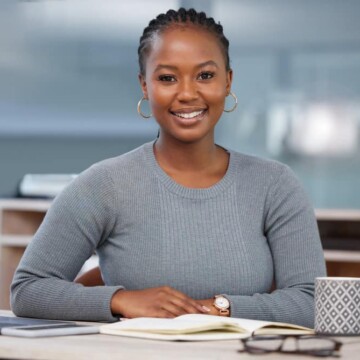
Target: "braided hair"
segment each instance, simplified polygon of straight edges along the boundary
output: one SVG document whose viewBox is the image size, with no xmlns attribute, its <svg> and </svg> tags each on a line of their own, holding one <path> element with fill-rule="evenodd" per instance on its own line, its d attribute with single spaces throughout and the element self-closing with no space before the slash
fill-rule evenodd
<svg viewBox="0 0 360 360">
<path fill-rule="evenodd" d="M 185 26 L 191 24 L 203 29 L 214 35 L 218 40 L 221 47 L 225 59 L 226 69 L 230 71 L 229 46 L 229 42 L 223 32 L 223 27 L 212 18 L 207 16 L 204 12 L 198 12 L 192 8 L 188 10 L 181 8 L 177 11 L 173 10 L 169 10 L 165 13 L 160 14 L 154 19 L 150 21 L 148 26 L 144 30 L 142 35 L 140 38 L 140 43 L 138 49 L 138 57 L 140 73 L 145 76 L 145 63 L 147 55 L 149 54 L 154 36 L 164 31 L 174 25 L 181 25 Z"/>
</svg>

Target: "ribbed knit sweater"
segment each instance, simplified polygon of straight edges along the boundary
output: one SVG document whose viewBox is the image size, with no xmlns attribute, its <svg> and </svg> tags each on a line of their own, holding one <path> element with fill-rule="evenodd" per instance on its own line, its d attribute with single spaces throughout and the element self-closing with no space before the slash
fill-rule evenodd
<svg viewBox="0 0 360 360">
<path fill-rule="evenodd" d="M 217 184 L 205 189 L 187 188 L 177 183 L 162 170 L 155 159 L 152 142 L 123 155 L 99 162 L 83 172 L 56 198 L 20 262 L 11 287 L 11 302 L 14 313 L 19 316 L 96 321 L 116 321 L 110 309 L 111 298 L 118 289 L 141 289 L 166 285 L 173 287 L 196 299 L 212 298 L 216 294 L 224 294 L 231 302 L 231 316 L 292 323 L 313 326 L 314 310 L 314 278 L 325 275 L 325 264 L 313 209 L 303 189 L 290 169 L 285 165 L 228 150 L 230 157 L 227 173 Z M 98 255 L 105 286 L 87 287 L 73 282 L 83 264 L 95 251 Z M 271 292 L 273 281 L 277 289 Z"/>
</svg>

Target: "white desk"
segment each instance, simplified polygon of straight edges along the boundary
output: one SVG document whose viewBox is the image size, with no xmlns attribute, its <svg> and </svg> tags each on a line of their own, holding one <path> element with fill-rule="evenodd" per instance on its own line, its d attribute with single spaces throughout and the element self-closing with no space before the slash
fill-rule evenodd
<svg viewBox="0 0 360 360">
<path fill-rule="evenodd" d="M 66 336 L 60 337 L 31 339 L 0 336 L 0 359 L 31 359 L 62 360 L 66 359 L 87 360 L 97 359 L 106 360 L 132 359 L 137 360 L 169 359 L 173 360 L 184 359 L 210 360 L 221 359 L 232 360 L 249 359 L 277 360 L 281 359 L 308 360 L 312 358 L 308 356 L 274 354 L 257 356 L 244 353 L 236 353 L 240 346 L 238 341 L 190 342 L 173 342 L 146 340 L 99 334 L 91 335 Z M 357 360 L 360 353 L 360 336 L 337 338 L 344 343 L 341 353 L 341 360 Z M 9 311 L 0 311 L 0 315 L 11 315 Z"/>
</svg>

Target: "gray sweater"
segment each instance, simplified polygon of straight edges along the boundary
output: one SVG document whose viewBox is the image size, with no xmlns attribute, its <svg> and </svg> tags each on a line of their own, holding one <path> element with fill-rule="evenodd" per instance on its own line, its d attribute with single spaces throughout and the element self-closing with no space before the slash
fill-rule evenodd
<svg viewBox="0 0 360 360">
<path fill-rule="evenodd" d="M 97 163 L 82 173 L 56 198 L 20 262 L 11 287 L 11 305 L 15 314 L 21 316 L 98 321 L 115 321 L 110 309 L 111 296 L 119 289 L 141 289 L 166 285 L 173 287 L 196 299 L 212 298 L 216 294 L 224 294 L 231 302 L 231 316 L 294 323 L 313 327 L 314 307 L 314 277 L 325 275 L 325 264 L 313 209 L 297 179 L 288 167 L 275 161 L 265 160 L 231 151 L 229 166 L 224 178 L 215 185 L 205 189 L 187 188 L 176 183 L 160 168 L 155 158 L 152 141 L 126 154 Z M 85 287 L 73 281 L 83 264 L 95 251 L 98 255 L 105 286 Z M 270 292 L 274 280 L 277 290 Z"/>
</svg>

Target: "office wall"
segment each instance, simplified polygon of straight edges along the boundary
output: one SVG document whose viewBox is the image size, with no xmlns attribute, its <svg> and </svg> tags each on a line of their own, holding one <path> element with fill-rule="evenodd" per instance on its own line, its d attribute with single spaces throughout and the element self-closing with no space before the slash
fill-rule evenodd
<svg viewBox="0 0 360 360">
<path fill-rule="evenodd" d="M 143 28 L 150 18 L 169 8 L 183 5 L 205 10 L 221 22 L 230 41 L 231 64 L 234 71 L 233 89 L 239 99 L 239 107 L 235 113 L 225 114 L 217 129 L 217 140 L 223 145 L 241 151 L 282 161 L 292 167 L 305 186 L 316 207 L 360 208 L 360 40 L 360 1 L 314 0 L 293 1 L 283 0 L 204 0 L 171 1 L 165 0 L 102 1 L 98 0 L 48 1 L 25 1 L 1 0 L 0 8 L 0 196 L 15 196 L 17 183 L 25 173 L 80 172 L 95 161 L 125 152 L 154 137 L 158 129 L 153 119 L 146 121 L 138 117 L 135 106 L 141 95 L 137 78 L 137 44 Z"/>
<path fill-rule="evenodd" d="M 121 154 L 153 138 L 142 136 L 132 138 L 119 138 L 115 137 L 101 138 L 83 138 L 70 137 L 66 138 L 46 137 L 34 137 L 0 138 L 0 162 L 1 166 L 0 175 L 0 197 L 7 197 L 17 195 L 19 180 L 27 173 L 63 173 L 78 174 L 92 164 L 103 159 Z"/>
</svg>

